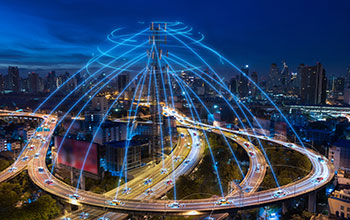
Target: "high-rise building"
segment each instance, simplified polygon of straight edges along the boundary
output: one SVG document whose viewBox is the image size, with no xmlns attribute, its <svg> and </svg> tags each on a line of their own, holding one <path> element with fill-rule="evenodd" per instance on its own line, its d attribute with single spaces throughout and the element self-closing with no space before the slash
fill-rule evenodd
<svg viewBox="0 0 350 220">
<path fill-rule="evenodd" d="M 279 91 L 280 87 L 281 87 L 281 83 L 280 72 L 278 67 L 276 63 L 272 63 L 270 68 L 268 84 L 268 89 L 271 91 L 275 92 Z"/>
<path fill-rule="evenodd" d="M 350 64 L 347 69 L 346 75 L 345 77 L 344 94 L 344 98 L 343 102 L 346 104 L 350 104 Z"/>
<path fill-rule="evenodd" d="M 56 82 L 56 75 L 55 71 L 50 71 L 52 72 L 49 72 L 46 78 L 46 80 L 44 88 L 46 92 L 50 92 L 54 91 L 57 87 Z"/>
<path fill-rule="evenodd" d="M 249 67 L 247 64 L 245 67 L 241 68 L 241 72 L 242 71 L 240 75 L 239 88 L 239 94 L 241 98 L 244 97 L 246 97 L 248 94 L 248 80 L 247 76 L 249 76 Z"/>
<path fill-rule="evenodd" d="M 249 87 L 249 94 L 253 96 L 256 96 L 257 92 L 257 87 L 253 84 L 255 83 L 250 82 L 248 83 Z M 257 85 L 258 83 L 258 76 L 257 72 L 252 72 L 251 76 L 251 80 L 255 82 Z"/>
<path fill-rule="evenodd" d="M 327 79 L 325 74 L 325 70 L 322 65 L 321 63 L 318 63 L 314 66 L 305 66 L 300 69 L 301 75 L 301 92 L 300 94 L 303 102 L 306 104 L 314 105 L 325 104 L 326 98 L 326 93 Z"/>
<path fill-rule="evenodd" d="M 237 76 L 236 77 L 232 77 L 230 81 L 228 86 L 230 91 L 234 94 L 237 95 L 239 90 L 239 80 Z"/>
<path fill-rule="evenodd" d="M 8 69 L 8 74 L 7 78 L 6 89 L 11 90 L 13 92 L 18 92 L 19 90 L 20 78 L 19 74 L 19 70 L 17 66 L 9 66 Z"/>
<path fill-rule="evenodd" d="M 4 78 L 2 74 L 0 74 L 0 92 L 3 92 L 4 90 Z"/>
<path fill-rule="evenodd" d="M 32 93 L 38 93 L 40 90 L 40 82 L 39 75 L 37 73 L 33 72 L 29 72 L 28 74 L 29 86 L 29 92 Z"/>
<path fill-rule="evenodd" d="M 117 79 L 117 90 L 120 92 L 124 89 L 129 82 L 129 73 L 125 72 L 127 73 L 124 73 L 118 76 Z"/>
<path fill-rule="evenodd" d="M 347 70 L 345 78 L 345 88 L 350 88 L 350 64 L 347 68 Z"/>
</svg>

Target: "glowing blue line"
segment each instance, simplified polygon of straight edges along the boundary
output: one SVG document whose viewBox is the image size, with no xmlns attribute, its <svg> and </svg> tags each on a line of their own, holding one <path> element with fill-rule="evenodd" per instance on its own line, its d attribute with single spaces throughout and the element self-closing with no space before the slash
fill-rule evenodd
<svg viewBox="0 0 350 220">
<path fill-rule="evenodd" d="M 159 65 L 159 67 L 161 75 L 162 82 L 164 94 L 165 105 L 168 106 L 167 94 L 166 91 L 163 73 L 161 65 L 161 61 L 160 61 L 158 52 L 158 48 L 154 51 L 156 51 L 156 54 Z M 173 188 L 173 193 L 174 201 L 178 200 L 177 199 L 176 192 L 176 186 L 175 171 L 174 158 L 171 159 L 172 163 L 172 170 Z M 169 116 L 167 117 L 168 123 L 169 139 L 170 143 L 171 153 L 173 152 L 172 135 L 172 131 L 170 123 L 170 118 Z M 170 90 L 171 96 L 172 106 L 174 109 L 174 103 L 172 87 L 169 75 L 170 74 L 166 73 L 167 74 Z M 169 69 L 165 70 L 168 71 L 168 70 Z M 163 153 L 164 155 L 164 152 Z M 163 163 L 164 165 L 164 162 Z"/>
<path fill-rule="evenodd" d="M 85 66 L 79 70 L 65 81 L 59 86 L 61 87 L 56 88 L 55 91 L 54 91 L 47 97 L 46 98 L 34 111 L 33 113 L 35 113 L 40 109 L 42 105 L 48 101 L 55 93 L 67 83 L 74 77 L 83 70 L 85 69 Z M 148 29 L 148 28 L 134 35 L 131 39 L 147 31 Z M 107 51 L 109 52 L 113 50 L 123 44 L 121 43 L 118 44 Z M 102 57 L 102 55 L 100 55 L 94 60 L 96 60 Z"/>
<path fill-rule="evenodd" d="M 176 35 L 170 34 L 171 36 L 180 42 L 196 55 L 200 60 L 204 63 L 216 74 L 217 78 L 221 81 L 221 79 L 211 66 L 195 51 L 180 39 L 175 36 Z M 276 176 L 272 166 L 271 165 L 269 158 L 268 158 L 266 153 L 259 139 L 257 139 L 260 145 L 264 155 L 267 161 L 271 168 L 271 173 L 272 173 L 276 183 L 276 184 L 279 189 L 280 185 L 279 184 Z M 247 121 L 252 129 L 253 127 L 250 121 L 246 116 L 243 110 L 242 112 L 247 120 Z M 192 38 L 185 36 L 187 35 L 181 35 L 191 39 L 193 40 Z M 254 129 L 253 128 L 253 132 L 256 136 L 256 133 Z M 228 103 L 226 99 L 224 99 L 227 103 Z M 239 104 L 238 107 L 240 108 Z M 254 83 L 256 86 L 255 82 Z"/>
<path fill-rule="evenodd" d="M 269 101 L 275 108 L 283 118 L 289 126 L 298 139 L 298 140 L 300 143 L 304 148 L 305 150 L 305 147 L 302 141 L 297 133 L 286 117 L 284 115 L 280 109 L 278 107 L 264 91 L 261 87 L 257 85 L 257 83 L 248 76 L 241 70 L 235 65 L 231 62 L 216 51 L 213 49 L 207 46 L 202 43 L 198 42 L 199 45 L 207 49 L 215 54 L 221 59 L 223 59 L 229 64 L 237 70 L 251 82 Z M 183 35 L 184 36 L 189 39 L 193 40 L 195 40 L 187 36 Z"/>
<path fill-rule="evenodd" d="M 123 173 L 125 168 L 125 166 L 127 163 L 127 158 L 129 146 L 131 138 L 129 138 L 129 131 L 130 121 L 130 117 L 128 117 L 127 127 L 126 125 L 127 130 L 126 135 L 127 135 L 125 147 L 124 158 L 123 163 L 121 168 L 121 172 Z M 132 127 L 134 124 L 138 109 L 140 100 L 140 96 L 139 96 L 137 104 L 135 110 L 134 119 L 133 117 Z M 117 188 L 115 196 L 116 199 L 118 197 L 120 184 L 121 180 L 121 178 L 120 176 L 117 184 Z M 148 58 L 147 64 L 145 69 L 146 73 L 145 78 L 149 69 L 148 68 L 150 60 L 150 55 Z M 130 107 L 129 114 L 130 116 L 133 106 L 133 102 L 135 101 L 132 101 L 132 103 Z M 126 186 L 127 184 L 127 175 L 126 173 L 125 180 Z M 151 53 L 153 50 L 153 46 L 152 44 Z M 141 96 L 142 92 L 143 88 L 142 88 L 140 94 Z M 143 81 L 142 86 L 143 87 L 144 83 Z M 139 85 L 138 83 L 137 87 Z"/>
<path fill-rule="evenodd" d="M 80 182 L 85 165 L 86 161 L 92 146 L 93 142 L 98 134 L 98 131 L 108 115 L 108 114 L 114 106 L 116 102 L 117 102 L 119 98 L 133 82 L 144 70 L 143 70 L 135 76 L 125 87 L 118 95 L 109 108 L 106 113 L 101 120 L 101 122 L 97 128 L 95 133 L 91 141 L 87 151 L 85 155 L 83 164 L 81 169 L 80 172 L 77 184 L 76 191 L 77 192 L 78 192 L 78 188 L 80 184 Z"/>
<path fill-rule="evenodd" d="M 244 180 L 245 176 L 242 170 L 238 160 L 233 150 L 226 137 L 223 133 L 220 127 L 218 127 L 222 136 L 223 136 L 225 141 L 228 146 L 228 147 L 232 154 L 236 163 L 237 163 L 238 167 L 243 178 Z M 179 81 L 182 81 L 182 84 L 186 86 L 197 99 L 198 100 L 199 100 L 202 105 L 206 110 L 208 114 L 212 114 L 211 113 L 205 104 L 195 92 L 185 83 L 184 83 L 182 79 L 174 74 L 173 74 L 175 77 L 179 79 Z"/>
<path fill-rule="evenodd" d="M 80 99 L 75 102 L 75 103 L 65 114 L 58 122 L 56 126 L 62 122 L 65 118 L 74 108 L 82 99 L 97 87 L 98 87 L 101 82 L 109 77 L 117 71 L 112 71 L 111 73 L 101 80 L 88 91 L 84 94 L 86 95 L 80 97 Z M 94 97 L 107 85 L 123 71 L 120 71 L 116 74 L 106 82 L 105 82 L 103 86 L 99 87 L 99 88 L 89 99 L 80 110 L 77 114 L 78 117 L 81 113 Z M 57 150 L 57 155 L 53 163 L 53 165 L 51 171 L 50 180 L 51 178 L 54 170 L 58 155 L 60 151 L 65 139 L 74 123 L 77 119 L 75 117 L 66 131 L 64 136 Z M 144 57 L 146 55 L 141 55 L 131 60 L 125 64 L 124 65 L 130 66 L 134 64 Z"/>
<path fill-rule="evenodd" d="M 197 73 L 194 71 L 192 72 L 204 81 L 210 86 L 221 96 L 222 96 L 223 100 L 228 104 L 231 109 L 237 116 L 239 120 L 240 121 L 241 121 L 239 117 L 232 106 L 227 99 L 223 96 L 221 92 L 220 92 L 209 82 Z M 259 139 L 257 139 L 259 144 L 266 159 L 270 167 L 275 181 L 278 188 L 280 187 L 279 182 L 278 184 L 277 176 L 276 176 L 272 166 L 268 157 Z M 253 128 L 253 127 L 250 121 L 243 111 L 240 107 L 239 104 L 238 106 L 241 110 L 247 120 L 248 123 L 251 128 Z M 167 58 L 180 65 L 185 66 L 170 58 Z M 256 133 L 254 129 L 252 129 L 254 134 L 256 135 Z M 209 75 L 206 76 L 210 78 L 214 81 Z M 250 141 L 251 142 L 250 138 L 247 134 L 247 136 Z M 243 129 L 245 127 L 242 122 Z M 172 55 L 173 56 L 177 57 L 178 56 Z M 238 103 L 235 99 L 236 103 Z M 232 96 L 234 97 L 233 93 Z M 165 57 L 164 60 L 166 60 Z M 182 58 L 177 58 L 180 59 Z"/>
<path fill-rule="evenodd" d="M 127 130 L 128 128 L 127 135 L 127 142 L 126 147 L 128 150 L 130 142 L 132 138 L 135 122 L 135 119 L 137 115 L 138 109 L 139 104 L 143 89 L 145 80 L 147 73 L 147 71 L 144 72 L 146 73 L 142 75 L 142 79 L 141 78 L 135 90 L 133 100 L 131 103 L 129 115 L 128 122 Z M 142 85 L 139 93 L 137 105 L 135 109 L 135 112 L 132 125 L 131 124 L 131 129 L 128 129 L 129 127 L 130 116 L 132 112 L 133 104 L 134 101 L 137 94 L 138 86 L 139 88 L 140 82 Z M 128 169 L 126 168 L 125 171 L 125 185 L 127 189 L 127 183 L 128 183 L 127 179 L 127 175 Z M 128 151 L 126 151 L 124 160 L 126 164 L 126 166 L 127 168 L 128 164 L 127 158 L 128 152 Z M 141 82 L 142 81 L 142 84 Z"/>
<path fill-rule="evenodd" d="M 150 98 L 150 94 L 151 84 L 152 78 L 150 74 L 149 76 L 149 81 L 148 88 L 147 101 L 147 105 L 150 105 L 149 98 Z"/>
<path fill-rule="evenodd" d="M 161 111 L 159 101 L 160 103 L 159 98 L 159 93 L 158 89 L 156 76 L 155 71 L 155 69 L 153 69 L 153 72 L 155 83 L 156 96 L 157 104 L 158 116 L 160 128 L 160 132 L 161 146 L 162 162 L 162 167 L 164 170 L 164 148 L 163 135 L 162 126 Z"/>
<path fill-rule="evenodd" d="M 218 180 L 219 186 L 221 192 L 221 196 L 224 197 L 224 194 L 222 186 L 221 179 L 219 175 L 219 172 L 217 167 L 215 158 L 212 151 L 209 141 L 204 128 L 201 125 L 203 132 L 203 133 L 207 142 L 211 157 L 212 161 L 213 161 L 213 165 L 215 172 L 216 175 Z M 199 115 L 195 107 L 195 106 L 190 98 L 191 97 L 187 97 L 188 95 L 186 91 L 183 87 L 177 80 L 175 77 L 174 78 L 182 89 L 186 98 L 186 99 L 188 103 L 188 99 L 191 103 L 191 105 L 189 102 L 189 104 L 194 110 L 196 114 L 199 121 L 200 123 L 201 121 L 200 117 Z"/>
<path fill-rule="evenodd" d="M 101 70 L 105 67 L 103 67 L 98 70 L 92 75 L 91 75 L 86 79 L 82 82 L 75 88 L 71 91 L 53 108 L 49 114 L 50 115 L 52 115 L 61 104 L 71 95 L 76 91 L 83 85 L 87 82 L 87 80 L 94 76 L 95 75 Z M 65 85 L 65 84 L 72 78 L 68 79 L 62 84 L 42 102 L 39 106 L 33 113 L 34 115 L 38 109 L 51 97 L 52 97 L 53 93 L 57 92 L 57 91 Z M 35 131 L 30 138 L 26 144 L 22 149 L 20 153 L 18 158 L 20 158 L 22 154 L 32 139 L 36 134 L 36 131 Z M 135 49 L 137 48 L 137 47 L 127 51 L 119 57 L 115 59 L 118 59 L 123 56 L 131 52 Z M 17 163 L 17 160 L 16 160 L 13 165 L 14 167 Z M 39 127 L 43 125 L 44 121 L 40 124 L 40 126 Z M 79 71 L 75 74 L 75 75 L 79 73 Z M 146 44 L 147 42 L 147 41 L 143 43 Z M 43 146 L 42 144 L 41 149 Z M 88 66 L 87 64 L 86 67 Z M 89 62 L 88 64 L 90 64 Z"/>
</svg>

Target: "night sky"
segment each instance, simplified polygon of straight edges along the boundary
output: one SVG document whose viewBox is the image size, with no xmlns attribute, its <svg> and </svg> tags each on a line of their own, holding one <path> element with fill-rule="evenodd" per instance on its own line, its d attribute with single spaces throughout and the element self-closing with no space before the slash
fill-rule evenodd
<svg viewBox="0 0 350 220">
<path fill-rule="evenodd" d="M 106 39 L 106 35 L 116 28 L 121 27 L 131 27 L 144 28 L 140 23 L 154 20 L 181 21 L 193 27 L 195 32 L 199 31 L 206 35 L 204 42 L 217 50 L 227 57 L 238 66 L 249 64 L 251 70 L 263 75 L 268 72 L 270 64 L 274 62 L 281 66 L 282 60 L 286 60 L 291 70 L 295 71 L 298 64 L 303 63 L 311 65 L 318 61 L 324 64 L 327 74 L 344 75 L 347 67 L 350 63 L 350 1 L 346 0 L 332 1 L 316 0 L 271 1 L 267 0 L 227 1 L 194 1 L 190 0 L 162 1 L 117 1 L 87 1 L 64 0 L 58 1 L 14 1 L 1 2 L 0 9 L 0 73 L 7 73 L 7 65 L 19 65 L 22 74 L 29 70 L 44 73 L 50 70 L 66 69 L 72 71 L 84 65 L 95 51 L 97 46 Z"/>
</svg>

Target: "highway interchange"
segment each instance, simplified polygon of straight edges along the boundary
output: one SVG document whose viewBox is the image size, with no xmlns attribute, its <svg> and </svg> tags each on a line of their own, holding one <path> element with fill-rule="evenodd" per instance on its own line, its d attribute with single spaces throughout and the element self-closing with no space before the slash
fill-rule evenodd
<svg viewBox="0 0 350 220">
<path fill-rule="evenodd" d="M 180 137 L 176 148 L 164 161 L 164 166 L 160 163 L 152 167 L 148 171 L 128 182 L 129 193 L 122 193 L 125 186 L 120 186 L 118 196 L 116 197 L 116 189 L 104 194 L 98 194 L 82 190 L 76 192 L 75 188 L 63 182 L 50 173 L 46 166 L 45 161 L 50 140 L 56 125 L 57 119 L 53 116 L 48 116 L 41 114 L 34 114 L 23 112 L 1 112 L 0 116 L 11 116 L 34 117 L 43 119 L 44 127 L 49 128 L 38 131 L 15 163 L 7 169 L 0 173 L 0 182 L 8 180 L 27 168 L 30 177 L 34 183 L 44 190 L 67 201 L 72 204 L 81 205 L 86 205 L 104 210 L 133 214 L 152 213 L 168 215 L 199 215 L 215 212 L 220 213 L 227 212 L 227 210 L 245 208 L 269 204 L 302 195 L 313 191 L 326 185 L 334 177 L 334 167 L 326 158 L 314 151 L 295 144 L 245 132 L 221 128 L 197 122 L 187 118 L 174 110 L 166 108 L 164 112 L 175 117 L 179 126 L 177 131 L 186 137 Z M 176 177 L 190 173 L 201 159 L 204 147 L 204 143 L 199 135 L 203 132 L 213 132 L 224 135 L 236 142 L 246 150 L 250 159 L 250 165 L 246 177 L 235 190 L 224 198 L 216 198 L 192 200 L 157 200 L 173 187 L 169 181 L 172 180 L 172 158 L 179 156 L 174 171 Z M 262 139 L 297 151 L 307 156 L 311 162 L 313 167 L 311 172 L 304 178 L 292 183 L 273 189 L 256 192 L 265 175 L 267 165 L 264 157 L 258 147 L 249 142 L 244 136 Z M 143 184 L 146 178 L 152 179 L 151 184 Z M 163 168 L 167 169 L 166 173 L 160 173 Z"/>
</svg>

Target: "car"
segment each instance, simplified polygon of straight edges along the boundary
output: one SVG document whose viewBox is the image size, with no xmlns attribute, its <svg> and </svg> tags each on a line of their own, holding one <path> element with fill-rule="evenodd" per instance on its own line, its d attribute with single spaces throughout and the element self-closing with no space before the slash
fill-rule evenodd
<svg viewBox="0 0 350 220">
<path fill-rule="evenodd" d="M 197 133 L 193 133 L 194 136 L 197 136 Z"/>
<path fill-rule="evenodd" d="M 294 145 L 291 143 L 289 143 L 285 146 L 289 147 L 293 147 Z"/>
<path fill-rule="evenodd" d="M 29 150 L 34 150 L 35 149 L 35 145 L 31 145 L 29 148 Z"/>
<path fill-rule="evenodd" d="M 7 171 L 12 172 L 13 172 L 17 170 L 17 167 L 12 167 Z"/>
<path fill-rule="evenodd" d="M 186 144 L 190 147 L 191 146 L 191 142 L 189 142 Z"/>
<path fill-rule="evenodd" d="M 22 161 L 26 161 L 30 158 L 27 156 L 26 156 L 22 158 Z"/>
<path fill-rule="evenodd" d="M 124 205 L 124 201 L 123 203 L 122 201 L 115 199 L 111 200 L 106 202 L 107 204 L 115 206 L 119 206 Z"/>
<path fill-rule="evenodd" d="M 184 162 L 185 165 L 189 164 L 191 161 L 190 159 L 186 159 Z"/>
<path fill-rule="evenodd" d="M 320 182 L 325 178 L 321 177 L 317 177 L 316 180 L 316 182 Z"/>
<path fill-rule="evenodd" d="M 273 194 L 273 197 L 276 198 L 280 198 L 286 196 L 287 194 L 285 191 L 279 190 L 277 191 L 275 191 L 277 192 Z"/>
<path fill-rule="evenodd" d="M 255 155 L 252 151 L 249 151 L 249 155 L 253 158 Z"/>
<path fill-rule="evenodd" d="M 123 188 L 122 193 L 123 194 L 129 194 L 131 192 L 131 188 L 127 187 L 125 188 Z"/>
<path fill-rule="evenodd" d="M 40 154 L 41 153 L 35 153 L 34 158 L 37 159 L 39 158 Z"/>
<path fill-rule="evenodd" d="M 179 121 L 182 123 L 183 123 L 183 120 L 180 119 Z"/>
<path fill-rule="evenodd" d="M 249 193 L 251 191 L 252 187 L 248 186 L 244 188 L 243 191 L 246 191 L 244 192 Z"/>
<path fill-rule="evenodd" d="M 324 159 L 322 157 L 318 157 L 318 161 L 322 163 L 324 162 Z"/>
<path fill-rule="evenodd" d="M 86 219 L 90 216 L 89 213 L 85 212 L 81 212 L 79 215 L 79 218 L 82 219 Z"/>
<path fill-rule="evenodd" d="M 212 129 L 210 128 L 207 129 L 208 132 L 212 132 Z"/>
<path fill-rule="evenodd" d="M 232 140 L 233 139 L 236 139 L 237 137 L 237 136 L 233 134 L 234 135 L 231 135 Z"/>
<path fill-rule="evenodd" d="M 250 146 L 250 144 L 246 142 L 245 141 L 244 146 L 246 146 L 248 149 Z"/>
<path fill-rule="evenodd" d="M 154 193 L 154 190 L 151 188 L 150 188 L 145 191 L 145 195 L 150 195 Z"/>
<path fill-rule="evenodd" d="M 215 202 L 215 204 L 220 206 L 224 206 L 232 204 L 232 201 L 228 200 L 227 201 L 224 197 L 223 199 L 221 199 Z"/>
<path fill-rule="evenodd" d="M 180 204 L 176 202 L 166 205 L 170 208 L 175 209 L 176 209 L 180 208 Z"/>
<path fill-rule="evenodd" d="M 165 183 L 167 186 L 173 185 L 173 181 L 169 179 L 170 180 L 166 180 Z"/>
<path fill-rule="evenodd" d="M 167 112 L 163 112 L 165 113 L 163 114 L 167 116 L 169 114 Z"/>
<path fill-rule="evenodd" d="M 44 172 L 44 168 L 42 167 L 38 167 L 38 172 L 41 174 L 45 173 Z"/>
<path fill-rule="evenodd" d="M 181 138 L 184 138 L 186 136 L 182 133 L 180 134 Z"/>
<path fill-rule="evenodd" d="M 61 220 L 70 220 L 72 219 L 68 217 L 65 217 L 61 218 Z"/>
<path fill-rule="evenodd" d="M 177 112 L 173 110 L 172 113 L 175 114 Z"/>
<path fill-rule="evenodd" d="M 99 220 L 111 220 L 108 218 L 103 216 L 99 218 L 97 219 Z"/>
<path fill-rule="evenodd" d="M 256 167 L 256 172 L 260 172 L 261 167 L 262 166 L 258 163 Z"/>
<path fill-rule="evenodd" d="M 44 181 L 47 185 L 52 185 L 54 182 L 52 180 L 48 179 Z"/>
<path fill-rule="evenodd" d="M 181 158 L 181 156 L 173 156 L 173 158 L 174 162 L 178 162 Z"/>
<path fill-rule="evenodd" d="M 144 185 L 147 185 L 151 184 L 153 180 L 151 179 L 153 178 L 146 178 L 144 181 Z"/>
<path fill-rule="evenodd" d="M 165 168 L 162 168 L 160 172 L 162 174 L 167 174 L 168 172 L 169 171 Z"/>
<path fill-rule="evenodd" d="M 68 197 L 71 199 L 76 200 L 80 200 L 83 198 L 81 196 L 76 193 L 72 194 L 68 194 Z"/>
</svg>

